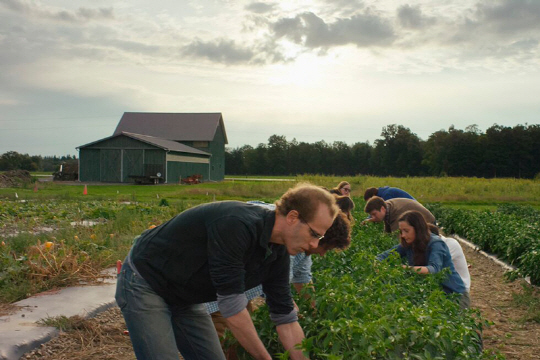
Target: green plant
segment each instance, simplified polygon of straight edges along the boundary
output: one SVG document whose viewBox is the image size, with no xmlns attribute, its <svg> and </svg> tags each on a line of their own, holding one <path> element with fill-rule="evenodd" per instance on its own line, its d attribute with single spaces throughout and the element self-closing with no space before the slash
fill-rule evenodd
<svg viewBox="0 0 540 360">
<path fill-rule="evenodd" d="M 446 233 L 459 235 L 474 243 L 484 250 L 495 254 L 518 268 L 519 276 L 530 276 L 532 284 L 540 284 L 540 231 L 539 212 L 529 207 L 510 205 L 503 205 L 496 211 L 476 211 L 444 207 L 438 204 L 426 205 L 432 212 L 443 227 Z M 517 273 L 509 274 L 509 278 L 515 278 Z"/>
<path fill-rule="evenodd" d="M 527 311 L 523 318 L 523 321 L 532 321 L 540 323 L 540 292 L 527 284 L 522 284 L 522 292 L 518 293 L 513 293 L 513 300 L 517 305 L 525 307 Z"/>
<path fill-rule="evenodd" d="M 296 299 L 300 309 L 300 323 L 307 337 L 302 344 L 302 350 L 314 360 L 325 359 L 489 359 L 502 358 L 495 354 L 483 353 L 480 345 L 479 334 L 487 324 L 476 311 L 460 309 L 454 296 L 448 296 L 442 290 L 440 284 L 444 276 L 419 276 L 411 271 L 404 271 L 398 256 L 392 256 L 386 261 L 378 264 L 374 261 L 375 255 L 395 244 L 396 239 L 383 234 L 379 226 L 356 227 L 354 231 L 351 248 L 341 252 L 332 252 L 323 257 L 314 259 L 313 272 L 315 280 L 315 293 L 316 311 L 311 306 L 311 301 L 302 297 Z M 279 344 L 274 326 L 270 321 L 267 306 L 262 306 L 252 316 L 264 345 L 278 358 L 288 359 L 288 355 Z M 249 359 L 248 355 L 240 348 L 238 352 L 241 359 Z"/>
</svg>

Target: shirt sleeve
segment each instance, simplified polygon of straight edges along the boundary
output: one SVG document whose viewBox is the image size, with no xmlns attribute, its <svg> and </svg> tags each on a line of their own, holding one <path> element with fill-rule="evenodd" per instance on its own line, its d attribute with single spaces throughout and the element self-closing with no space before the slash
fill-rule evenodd
<svg viewBox="0 0 540 360">
<path fill-rule="evenodd" d="M 251 244 L 251 239 L 256 236 L 248 226 L 240 220 L 234 217 L 224 217 L 214 221 L 207 226 L 208 238 L 208 257 L 209 269 L 212 282 L 216 290 L 218 297 L 236 294 L 243 294 L 245 290 L 244 277 L 245 279 L 245 256 Z"/>
<path fill-rule="evenodd" d="M 289 280 L 290 265 L 290 257 L 284 248 L 279 249 L 275 248 L 272 250 L 278 252 L 276 260 L 272 263 L 268 278 L 263 280 L 263 290 L 266 296 L 266 301 L 269 307 L 271 317 L 277 325 L 297 321 L 296 313 L 294 309 Z"/>
<path fill-rule="evenodd" d="M 386 251 L 377 255 L 376 260 L 380 261 L 384 260 L 388 258 L 391 252 L 396 251 L 400 256 L 401 257 L 405 257 L 406 255 L 405 249 L 399 244 Z"/>
<path fill-rule="evenodd" d="M 444 262 L 445 254 L 449 255 L 449 251 L 447 245 L 442 241 L 438 241 L 432 244 L 431 249 L 429 256 L 427 268 L 430 273 L 437 273 L 442 270 L 444 266 Z"/>
</svg>

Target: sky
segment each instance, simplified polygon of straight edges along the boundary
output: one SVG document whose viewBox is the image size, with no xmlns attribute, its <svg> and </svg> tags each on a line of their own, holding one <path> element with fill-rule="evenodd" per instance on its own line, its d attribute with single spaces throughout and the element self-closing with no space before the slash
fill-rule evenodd
<svg viewBox="0 0 540 360">
<path fill-rule="evenodd" d="M 481 132 L 494 125 L 540 124 L 540 0 L 383 0 L 242 1 L 226 0 L 118 0 L 50 0 L 46 1 L 0 0 L 0 154 L 11 151 L 33 155 L 77 155 L 76 147 L 110 136 L 124 112 L 222 112 L 230 148 L 266 143 L 271 135 L 283 135 L 289 140 L 309 142 L 373 142 L 379 138 L 383 127 L 392 124 L 403 125 L 425 140 L 434 132 L 453 126 L 459 130 L 475 124 Z"/>
</svg>

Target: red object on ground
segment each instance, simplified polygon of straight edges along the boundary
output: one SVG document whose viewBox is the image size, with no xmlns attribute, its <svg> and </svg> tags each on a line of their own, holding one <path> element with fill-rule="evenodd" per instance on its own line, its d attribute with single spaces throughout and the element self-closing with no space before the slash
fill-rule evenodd
<svg viewBox="0 0 540 360">
<path fill-rule="evenodd" d="M 119 274 L 121 270 L 122 266 L 122 262 L 121 260 L 117 260 L 116 269 L 117 267 L 117 274 Z"/>
<path fill-rule="evenodd" d="M 87 185 L 85 185 L 84 188 L 83 195 L 87 195 Z"/>
<path fill-rule="evenodd" d="M 124 330 L 126 331 L 123 331 L 124 336 L 125 335 L 129 335 L 129 331 L 128 330 Z"/>
<path fill-rule="evenodd" d="M 36 181 L 33 191 L 35 192 L 39 191 L 38 190 L 37 182 Z"/>
</svg>

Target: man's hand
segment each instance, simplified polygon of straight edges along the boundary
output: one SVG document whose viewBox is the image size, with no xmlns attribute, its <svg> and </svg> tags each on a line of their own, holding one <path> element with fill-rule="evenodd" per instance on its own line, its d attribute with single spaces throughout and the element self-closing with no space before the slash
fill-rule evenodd
<svg viewBox="0 0 540 360">
<path fill-rule="evenodd" d="M 226 317 L 227 323 L 233 334 L 243 347 L 247 351 L 257 360 L 272 360 L 272 358 L 264 346 L 259 338 L 248 311 L 245 309 L 239 313 L 227 318 Z"/>
<path fill-rule="evenodd" d="M 293 323 L 278 325 L 276 328 L 281 342 L 286 350 L 288 350 L 290 354 L 290 358 L 293 360 L 307 360 L 308 358 L 304 356 L 301 350 L 295 349 L 296 345 L 301 343 L 305 336 L 298 322 L 293 322 Z"/>
</svg>

